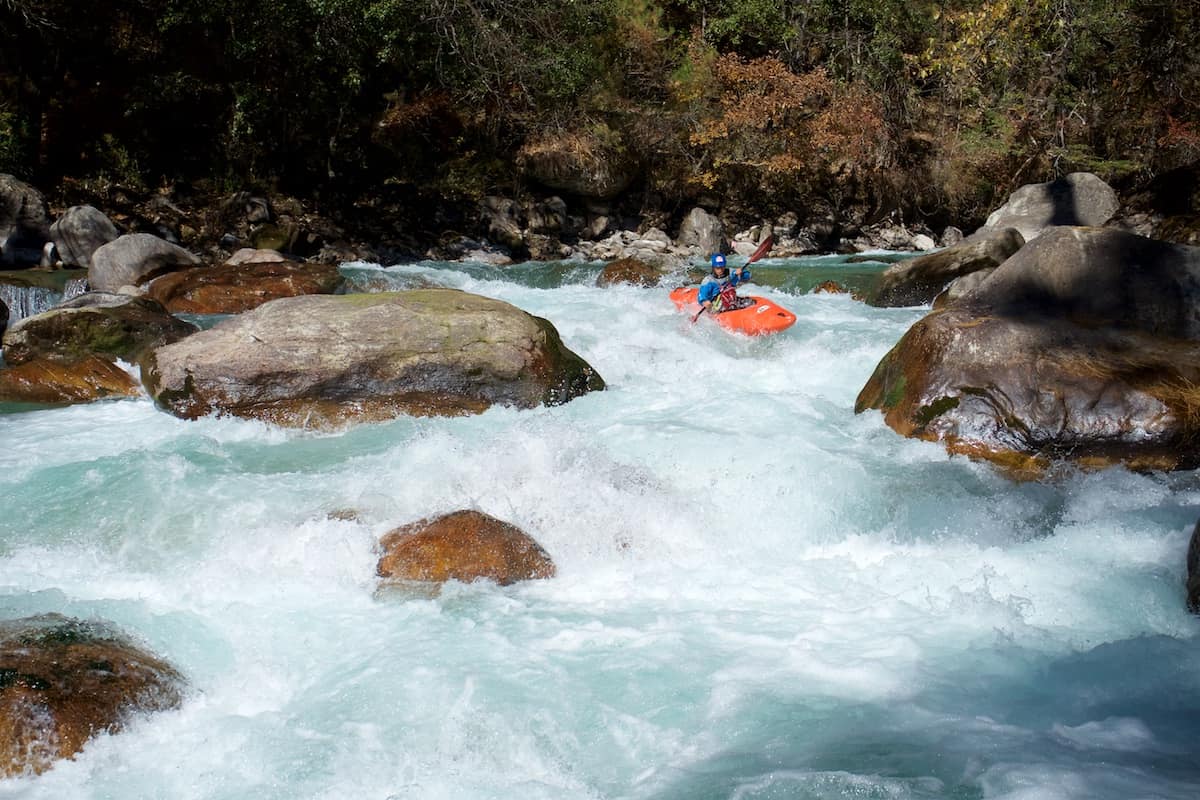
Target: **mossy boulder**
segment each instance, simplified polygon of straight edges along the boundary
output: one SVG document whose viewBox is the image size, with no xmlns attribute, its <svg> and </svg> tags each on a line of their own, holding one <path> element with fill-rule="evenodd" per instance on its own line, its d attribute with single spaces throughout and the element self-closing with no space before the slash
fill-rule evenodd
<svg viewBox="0 0 1200 800">
<path fill-rule="evenodd" d="M 424 519 L 393 530 L 382 538 L 380 544 L 383 553 L 377 565 L 377 573 L 386 580 L 440 583 L 451 580 L 466 582 L 483 579 L 506 585 L 525 580 L 553 577 L 556 571 L 553 561 L 540 545 L 517 527 L 477 511 L 463 510 L 432 519 Z"/>
<path fill-rule="evenodd" d="M 160 406 L 180 417 L 193 418 L 212 413 L 264 419 L 289 426 L 325 427 L 355 420 L 386 419 L 400 414 L 451 415 L 480 412 L 496 404 L 525 408 L 563 403 L 588 392 L 605 388 L 603 380 L 582 358 L 564 346 L 553 324 L 501 301 L 450 289 L 421 289 L 397 293 L 305 296 L 276 300 L 149 354 L 142 361 L 144 384 Z"/>
<path fill-rule="evenodd" d="M 172 709 L 180 705 L 185 681 L 171 665 L 143 649 L 107 623 L 78 621 L 57 614 L 0 622 L 0 776 L 44 772 L 57 760 L 74 756 L 97 733 L 118 733 L 134 715 Z"/>
<path fill-rule="evenodd" d="M 173 317 L 156 301 L 146 298 L 97 292 L 89 292 L 71 299 L 45 312 L 16 321 L 3 335 L 5 362 L 15 366 L 40 358 L 72 361 L 96 355 L 133 362 L 147 349 L 174 342 L 197 331 L 196 326 Z"/>
<path fill-rule="evenodd" d="M 903 435 L 942 442 L 952 451 L 986 458 L 1020 470 L 1037 472 L 1060 458 L 1091 467 L 1120 463 L 1139 469 L 1175 469 L 1200 467 L 1200 253 L 1200 249 L 1173 245 L 1106 229 L 1060 228 L 1043 234 L 1005 262 L 974 291 L 917 322 L 885 357 L 858 396 L 855 410 L 880 409 L 888 425 Z"/>
</svg>

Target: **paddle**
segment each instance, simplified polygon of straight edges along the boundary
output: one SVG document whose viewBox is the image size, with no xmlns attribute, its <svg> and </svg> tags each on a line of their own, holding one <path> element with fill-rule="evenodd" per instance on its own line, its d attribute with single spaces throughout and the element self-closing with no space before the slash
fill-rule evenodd
<svg viewBox="0 0 1200 800">
<path fill-rule="evenodd" d="M 760 259 L 768 253 L 773 244 L 773 234 L 764 239 L 749 258 L 744 266 L 748 266 Z M 699 311 L 692 317 L 691 321 L 693 324 L 697 321 L 699 317 L 708 307 L 701 305 Z"/>
</svg>

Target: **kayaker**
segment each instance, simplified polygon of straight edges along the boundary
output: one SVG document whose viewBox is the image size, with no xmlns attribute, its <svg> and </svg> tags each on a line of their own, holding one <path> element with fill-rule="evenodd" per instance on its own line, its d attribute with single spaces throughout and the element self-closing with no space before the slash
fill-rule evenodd
<svg viewBox="0 0 1200 800">
<path fill-rule="evenodd" d="M 732 275 L 726 264 L 725 256 L 719 253 L 711 255 L 711 274 L 705 277 L 699 288 L 697 300 L 701 307 L 695 316 L 697 317 L 705 310 L 715 314 L 749 305 L 753 302 L 738 297 L 735 288 L 739 283 L 744 283 L 750 279 L 750 270 L 746 266 L 738 267 Z"/>
</svg>

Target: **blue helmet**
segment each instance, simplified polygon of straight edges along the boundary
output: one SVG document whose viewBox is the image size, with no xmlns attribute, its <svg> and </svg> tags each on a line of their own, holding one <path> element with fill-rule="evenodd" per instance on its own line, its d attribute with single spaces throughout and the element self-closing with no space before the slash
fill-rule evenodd
<svg viewBox="0 0 1200 800">
<path fill-rule="evenodd" d="M 726 267 L 726 261 L 724 255 L 718 253 L 711 255 L 711 267 L 715 269 L 719 267 L 723 268 Z"/>
</svg>

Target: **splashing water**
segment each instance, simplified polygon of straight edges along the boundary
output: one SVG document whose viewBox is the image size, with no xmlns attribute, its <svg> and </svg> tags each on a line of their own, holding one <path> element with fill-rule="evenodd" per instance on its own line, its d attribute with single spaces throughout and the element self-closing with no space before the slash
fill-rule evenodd
<svg viewBox="0 0 1200 800">
<path fill-rule="evenodd" d="M 802 293 L 846 266 L 820 259 L 756 264 L 756 288 L 799 315 L 797 326 L 772 339 L 747 339 L 676 312 L 663 289 L 593 287 L 599 264 L 535 264 L 504 268 L 427 263 L 386 269 L 360 263 L 343 268 L 360 289 L 450 286 L 508 301 L 555 324 L 565 343 L 597 369 L 610 387 L 562 406 L 449 419 L 402 419 L 331 434 L 301 433 L 234 419 L 175 420 L 142 399 L 0 415 L 0 600 L 5 618 L 50 612 L 113 621 L 187 674 L 191 687 L 181 710 L 143 719 L 40 776 L 0 781 L 0 798 L 391 798 L 1006 798 L 1194 798 L 1199 794 L 1200 626 L 1182 607 L 1184 554 L 1200 497 L 1194 474 L 1136 475 L 1120 468 L 1021 485 L 931 444 L 898 438 L 875 412 L 854 416 L 853 400 L 878 361 L 923 310 L 869 308 L 845 296 Z M 462 508 L 476 508 L 517 525 L 540 542 L 559 565 L 556 579 L 510 586 L 452 584 L 436 597 L 377 591 L 375 542 L 395 525 Z"/>
</svg>

